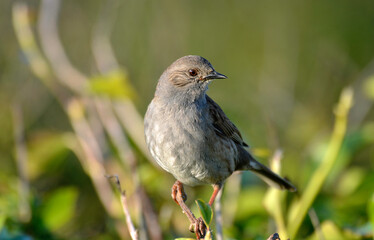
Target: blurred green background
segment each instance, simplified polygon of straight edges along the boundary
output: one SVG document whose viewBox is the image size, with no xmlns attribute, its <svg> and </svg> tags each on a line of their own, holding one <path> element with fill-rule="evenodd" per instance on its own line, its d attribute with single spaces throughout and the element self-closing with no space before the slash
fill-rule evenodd
<svg viewBox="0 0 374 240">
<path fill-rule="evenodd" d="M 374 214 L 374 1 L 240 1 L 110 0 L 18 1 L 2 0 L 0 4 L 0 220 L 0 239 L 130 239 L 120 205 L 120 197 L 114 185 L 110 185 L 104 174 L 118 174 L 127 196 L 131 215 L 142 239 L 170 239 L 195 236 L 188 232 L 188 221 L 170 197 L 170 188 L 175 180 L 151 162 L 144 146 L 141 118 L 153 96 L 157 80 L 165 68 L 182 55 L 196 54 L 207 58 L 219 72 L 230 78 L 213 82 L 208 93 L 218 103 L 237 126 L 260 160 L 267 164 L 276 150 L 282 149 L 282 175 L 290 179 L 299 189 L 298 194 L 279 193 L 267 203 L 263 202 L 269 188 L 250 173 L 235 174 L 227 181 L 222 198 L 223 232 L 225 239 L 265 239 L 277 230 L 285 234 L 280 238 L 305 239 L 373 239 Z M 315 191 L 310 198 L 312 210 L 305 216 L 300 213 L 300 228 L 292 219 L 292 210 L 305 196 L 308 188 Z M 188 203 L 197 215 L 194 199 L 208 200 L 212 190 L 209 186 L 187 189 Z M 336 108 L 341 94 L 347 86 L 353 91 L 353 104 L 347 116 Z M 332 138 L 336 118 L 342 125 L 341 133 Z M 280 203 L 281 214 L 275 215 L 269 207 Z M 332 164 L 326 173 L 321 173 L 325 161 Z M 280 227 L 282 221 L 273 216 L 281 216 L 287 226 Z M 314 180 L 320 176 L 321 187 Z M 349 102 L 341 107 L 349 110 Z M 300 203 L 306 210 L 310 205 Z M 349 101 L 350 91 L 344 96 Z"/>
</svg>

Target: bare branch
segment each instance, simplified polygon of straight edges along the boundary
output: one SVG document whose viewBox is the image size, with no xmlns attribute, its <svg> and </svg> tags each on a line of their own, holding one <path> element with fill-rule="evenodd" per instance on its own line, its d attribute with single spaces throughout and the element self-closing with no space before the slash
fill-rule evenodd
<svg viewBox="0 0 374 240">
<path fill-rule="evenodd" d="M 147 195 L 145 190 L 140 184 L 139 176 L 137 168 L 137 159 L 133 151 L 114 111 L 113 103 L 110 99 L 100 98 L 95 101 L 96 107 L 99 114 L 100 118 L 109 137 L 115 146 L 119 154 L 119 158 L 130 170 L 132 179 L 137 190 L 136 193 L 137 203 L 141 204 L 140 213 L 142 218 L 144 216 L 150 238 L 155 240 L 162 239 L 162 233 L 161 228 L 158 222 L 157 216 L 153 209 L 152 203 Z M 113 71 L 119 71 L 121 70 L 113 51 L 110 41 L 110 36 L 115 19 L 118 13 L 119 0 L 108 0 L 104 1 L 94 31 L 92 45 L 92 51 L 99 70 L 103 75 L 108 74 Z M 126 118 L 135 119 L 130 127 L 124 126 L 139 147 L 144 150 L 144 154 L 148 156 L 148 150 L 144 147 L 143 130 L 142 128 L 143 120 L 133 104 L 130 100 L 117 101 L 119 105 L 131 105 L 126 110 Z M 140 236 L 144 230 L 140 223 Z M 133 130 L 135 125 L 135 131 L 128 130 L 128 128 Z"/>
<path fill-rule="evenodd" d="M 112 204 L 113 198 L 114 197 L 110 187 L 105 179 L 103 180 L 102 176 L 105 175 L 105 170 L 103 164 L 103 157 L 99 146 L 89 125 L 83 115 L 84 110 L 81 102 L 75 99 L 70 102 L 66 110 L 77 138 L 83 150 L 84 158 L 78 158 L 81 162 L 82 165 L 87 172 L 93 183 L 100 199 L 104 206 L 107 212 L 113 217 L 117 216 L 115 209 Z"/>
<path fill-rule="evenodd" d="M 325 240 L 320 224 L 320 222 L 316 213 L 314 209 L 315 208 L 311 208 L 308 212 L 308 214 L 311 220 L 313 226 L 315 230 L 316 234 L 320 240 Z"/>
<path fill-rule="evenodd" d="M 121 195 L 121 203 L 123 211 L 125 216 L 128 229 L 131 236 L 132 240 L 137 240 L 139 239 L 138 234 L 138 232 L 134 226 L 133 222 L 132 222 L 128 206 L 126 196 L 125 191 L 123 191 L 120 183 L 119 177 L 116 175 L 106 175 L 107 178 L 110 179 L 114 178 L 115 180 L 116 186 Z"/>
</svg>

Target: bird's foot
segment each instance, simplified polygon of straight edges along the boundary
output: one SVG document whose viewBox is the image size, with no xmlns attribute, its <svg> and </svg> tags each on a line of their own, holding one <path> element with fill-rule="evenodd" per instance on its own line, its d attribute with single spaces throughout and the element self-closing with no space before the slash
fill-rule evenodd
<svg viewBox="0 0 374 240">
<path fill-rule="evenodd" d="M 189 228 L 190 232 L 192 232 L 196 234 L 197 239 L 202 239 L 204 238 L 206 234 L 207 228 L 202 218 L 201 217 L 197 219 L 196 220 L 194 223 L 191 223 Z"/>
<path fill-rule="evenodd" d="M 199 239 L 203 239 L 205 236 L 207 229 L 206 225 L 201 217 L 197 219 L 192 212 L 185 203 L 186 199 L 187 201 L 187 196 L 184 191 L 183 185 L 180 181 L 176 181 L 173 186 L 171 195 L 174 201 L 181 207 L 183 212 L 188 218 L 190 222 L 190 226 L 189 229 L 190 231 L 195 233 L 198 240 Z"/>
</svg>

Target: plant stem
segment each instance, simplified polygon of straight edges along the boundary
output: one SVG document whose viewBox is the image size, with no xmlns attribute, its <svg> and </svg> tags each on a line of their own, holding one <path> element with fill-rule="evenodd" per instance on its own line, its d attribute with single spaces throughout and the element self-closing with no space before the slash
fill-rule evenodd
<svg viewBox="0 0 374 240">
<path fill-rule="evenodd" d="M 343 90 L 338 104 L 334 111 L 336 118 L 334 128 L 328 148 L 322 162 L 314 173 L 306 188 L 304 193 L 301 197 L 300 201 L 291 209 L 289 217 L 288 226 L 290 238 L 294 239 L 308 211 L 326 179 L 331 171 L 334 164 L 335 163 L 344 138 L 347 126 L 347 117 L 352 104 L 353 92 L 351 88 L 348 88 Z"/>
</svg>

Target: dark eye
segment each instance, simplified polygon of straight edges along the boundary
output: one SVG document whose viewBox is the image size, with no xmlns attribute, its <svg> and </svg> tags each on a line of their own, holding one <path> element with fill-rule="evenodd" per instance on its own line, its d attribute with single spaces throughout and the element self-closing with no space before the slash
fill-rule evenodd
<svg viewBox="0 0 374 240">
<path fill-rule="evenodd" d="M 191 69 L 187 72 L 189 72 L 190 76 L 196 76 L 197 74 L 197 70 L 195 69 Z"/>
</svg>

